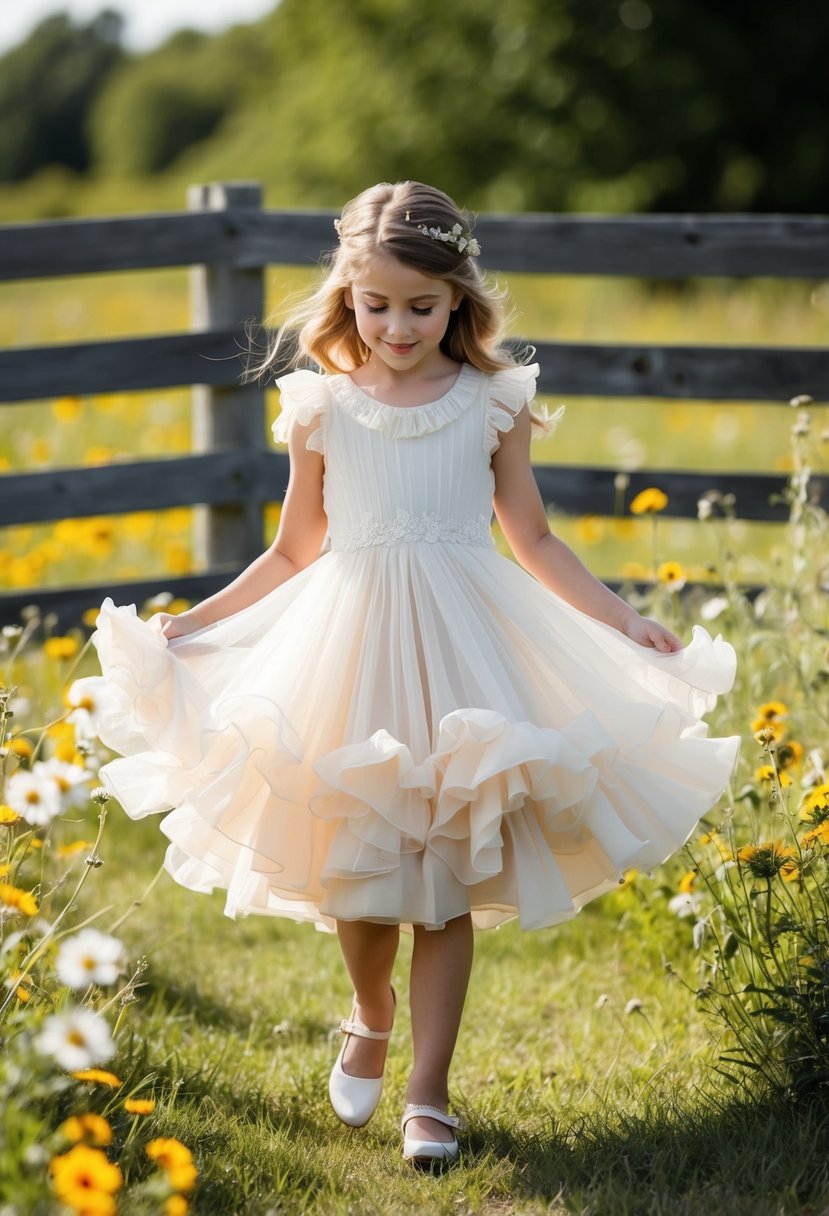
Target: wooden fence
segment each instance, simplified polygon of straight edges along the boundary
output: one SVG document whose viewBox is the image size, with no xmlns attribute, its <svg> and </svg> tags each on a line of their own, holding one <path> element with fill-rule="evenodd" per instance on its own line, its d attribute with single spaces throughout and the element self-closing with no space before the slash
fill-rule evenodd
<svg viewBox="0 0 829 1216">
<path fill-rule="evenodd" d="M 263 387 L 239 384 L 239 348 L 245 347 L 244 320 L 263 318 L 265 270 L 269 264 L 313 265 L 333 241 L 333 212 L 264 211 L 258 184 L 234 183 L 190 187 L 186 212 L 0 225 L 0 281 L 176 266 L 191 266 L 193 332 L 0 351 L 0 404 L 52 397 L 194 385 L 193 452 L 189 456 L 0 476 L 0 522 L 4 525 L 206 504 L 195 553 L 207 572 L 186 576 L 162 574 L 137 581 L 18 591 L 0 596 L 0 624 L 18 620 L 21 607 L 33 603 L 56 615 L 58 629 L 76 622 L 83 610 L 110 593 L 118 603 L 138 603 L 163 589 L 196 600 L 213 593 L 243 570 L 264 549 L 263 506 L 283 497 L 287 483 L 288 455 L 269 449 Z M 477 226 L 489 269 L 506 272 L 635 276 L 654 280 L 701 276 L 829 279 L 829 216 L 658 215 L 612 216 L 540 214 L 480 217 Z M 829 354 L 822 348 L 703 346 L 536 342 L 542 394 L 784 402 L 799 393 L 818 401 L 829 400 Z M 681 472 L 651 468 L 630 473 L 626 501 L 647 485 L 657 484 L 670 496 L 666 515 L 696 518 L 698 498 L 710 488 L 735 493 L 740 519 L 784 519 L 786 508 L 769 500 L 785 486 L 785 476 L 734 472 Z M 614 469 L 548 465 L 534 469 L 545 504 L 570 513 L 614 514 Z M 829 479 L 816 478 L 811 489 L 825 504 Z"/>
</svg>

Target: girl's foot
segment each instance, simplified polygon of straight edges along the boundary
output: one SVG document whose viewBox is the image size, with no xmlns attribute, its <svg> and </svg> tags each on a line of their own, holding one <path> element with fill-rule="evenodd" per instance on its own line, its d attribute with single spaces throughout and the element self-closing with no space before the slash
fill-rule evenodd
<svg viewBox="0 0 829 1216">
<path fill-rule="evenodd" d="M 335 1112 L 342 1122 L 355 1127 L 361 1127 L 368 1121 L 379 1103 L 383 1088 L 386 1048 L 392 1029 L 377 1030 L 368 1026 L 361 1016 L 361 1007 L 355 1003 L 351 1018 L 343 1021 L 339 1027 L 346 1036 L 329 1078 L 329 1096 Z M 346 1069 L 344 1065 L 347 1053 L 355 1040 L 369 1044 L 380 1057 L 379 1063 L 372 1072 L 354 1071 L 373 1066 L 356 1051 L 351 1052 L 350 1068 Z M 392 1021 L 396 1002 L 395 991 L 391 988 Z"/>
<path fill-rule="evenodd" d="M 354 1035 L 350 1035 L 346 1044 L 341 1063 L 344 1072 L 348 1075 L 360 1078 L 376 1078 L 383 1074 L 389 1040 L 376 1040 Z M 378 1006 L 365 1006 L 355 1003 L 351 1017 L 353 1021 L 377 1031 L 391 1030 L 395 1011 L 395 997 L 394 990 L 390 988 L 387 1000 Z"/>
<path fill-rule="evenodd" d="M 459 1121 L 445 1112 L 443 1108 L 425 1104 L 410 1104 L 406 1106 L 401 1122 L 403 1134 L 403 1158 L 414 1165 L 424 1168 L 442 1167 L 459 1160 L 459 1146 L 455 1132 Z M 433 1130 L 426 1135 L 419 1130 L 424 1126 L 443 1131 L 439 1139 Z"/>
<path fill-rule="evenodd" d="M 443 1143 L 452 1143 L 455 1139 L 454 1128 L 424 1114 L 415 1116 L 409 1115 L 410 1107 L 415 1106 L 428 1105 L 445 1112 L 448 1104 L 446 1100 L 435 1102 L 429 1102 L 425 1099 L 416 1099 L 407 1095 L 407 1134 L 409 1138 Z"/>
</svg>

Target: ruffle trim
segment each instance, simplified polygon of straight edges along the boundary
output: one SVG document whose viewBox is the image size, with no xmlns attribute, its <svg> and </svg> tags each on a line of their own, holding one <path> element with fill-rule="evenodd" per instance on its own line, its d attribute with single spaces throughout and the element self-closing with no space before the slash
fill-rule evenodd
<svg viewBox="0 0 829 1216">
<path fill-rule="evenodd" d="M 295 421 L 304 427 L 319 416 L 319 426 L 310 433 L 306 441 L 306 449 L 325 453 L 327 445 L 327 419 L 328 393 L 326 378 L 308 369 L 300 369 L 275 380 L 280 392 L 281 411 L 271 428 L 275 443 L 288 444 L 291 427 Z"/>
<path fill-rule="evenodd" d="M 488 401 L 484 441 L 485 450 L 490 456 L 500 445 L 500 435 L 513 429 L 516 417 L 524 406 L 532 402 L 536 393 L 536 383 L 540 370 L 539 364 L 535 363 L 502 370 L 491 375 L 488 388 Z M 536 410 L 533 414 L 542 421 L 542 434 L 551 434 L 563 417 L 565 406 L 560 404 L 552 413 L 545 407 L 540 413 Z"/>
<path fill-rule="evenodd" d="M 463 364 L 455 382 L 448 392 L 437 400 L 417 406 L 399 407 L 378 401 L 368 395 L 346 374 L 332 375 L 328 382 L 338 402 L 349 416 L 362 425 L 396 439 L 415 438 L 441 429 L 464 413 L 476 397 L 485 374 L 469 364 Z"/>
<path fill-rule="evenodd" d="M 136 616 L 135 606 L 117 607 L 105 599 L 93 638 L 105 675 L 75 681 L 72 701 L 85 694 L 99 707 L 96 730 L 103 743 L 123 755 L 100 768 L 100 779 L 132 818 L 168 811 L 161 828 L 173 843 L 167 865 L 176 880 L 198 891 L 227 888 L 227 915 L 278 912 L 320 922 L 338 914 L 337 893 L 359 884 L 393 883 L 422 858 L 419 886 L 433 873 L 446 873 L 469 892 L 469 906 L 504 909 L 497 920 L 518 914 L 525 928 L 554 924 L 615 882 L 626 867 L 658 865 L 678 849 L 730 780 L 739 754 L 740 736 L 708 739 L 707 726 L 675 705 L 630 707 L 641 715 L 639 738 L 619 744 L 588 709 L 561 728 L 544 728 L 478 707 L 459 708 L 442 718 L 434 751 L 417 763 L 408 746 L 384 729 L 310 759 L 282 710 L 269 696 L 235 693 L 211 700 L 161 633 Z M 441 907 L 440 885 L 413 897 L 419 906 Z M 400 922 L 416 919 L 401 894 Z"/>
</svg>

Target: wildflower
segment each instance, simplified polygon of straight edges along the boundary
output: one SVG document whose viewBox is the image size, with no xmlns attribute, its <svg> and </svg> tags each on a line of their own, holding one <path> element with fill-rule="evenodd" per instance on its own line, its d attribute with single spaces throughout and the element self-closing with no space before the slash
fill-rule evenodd
<svg viewBox="0 0 829 1216">
<path fill-rule="evenodd" d="M 636 869 L 627 869 L 619 880 L 619 886 L 621 890 L 634 884 L 638 872 Z"/>
<path fill-rule="evenodd" d="M 144 1116 L 151 1114 L 155 1107 L 156 1103 L 155 1099 L 126 1099 L 123 1104 L 125 1110 L 129 1113 Z"/>
<path fill-rule="evenodd" d="M 712 621 L 721 615 L 728 607 L 729 603 L 727 598 L 723 596 L 716 596 L 709 599 L 702 604 L 699 611 L 702 619 L 708 621 Z"/>
<path fill-rule="evenodd" d="M 43 826 L 49 824 L 61 811 L 61 800 L 57 785 L 52 781 L 45 780 L 41 774 L 19 770 L 11 775 L 7 782 L 6 795 L 9 806 L 32 826 Z"/>
<path fill-rule="evenodd" d="M 729 846 L 722 836 L 720 832 L 715 830 L 710 832 L 701 834 L 698 839 L 700 844 L 705 845 L 713 845 L 720 854 L 721 857 L 726 858 L 730 856 Z"/>
<path fill-rule="evenodd" d="M 64 809 L 85 804 L 85 792 L 80 787 L 92 780 L 93 774 L 78 764 L 70 763 L 55 757 L 45 761 L 36 761 L 32 768 L 32 774 L 46 782 L 54 783 L 62 800 Z"/>
<path fill-rule="evenodd" d="M 8 746 L 10 751 L 14 754 L 18 755 L 24 759 L 28 759 L 33 753 L 34 748 L 32 743 L 29 739 L 22 735 L 17 735 L 10 739 Z"/>
<path fill-rule="evenodd" d="M 799 812 L 800 818 L 816 824 L 820 823 L 829 818 L 829 783 L 823 783 L 814 787 L 804 800 Z"/>
<path fill-rule="evenodd" d="M 677 561 L 667 561 L 660 564 L 657 570 L 657 576 L 660 582 L 664 583 L 669 591 L 677 591 L 684 587 L 687 581 L 687 574 L 684 568 Z"/>
<path fill-rule="evenodd" d="M 79 644 L 77 638 L 70 636 L 54 636 L 47 639 L 43 645 L 44 652 L 49 659 L 65 659 L 75 657 L 79 650 Z"/>
<path fill-rule="evenodd" d="M 175 1190 L 186 1191 L 192 1190 L 195 1184 L 197 1174 L 190 1149 L 174 1138 L 160 1138 L 150 1141 L 146 1148 L 147 1156 L 158 1164 L 164 1171 L 170 1184 Z"/>
<path fill-rule="evenodd" d="M 72 710 L 68 720 L 72 722 L 79 737 L 86 739 L 97 738 L 99 717 L 104 707 L 107 694 L 106 681 L 101 677 L 90 676 L 76 679 L 65 692 L 66 703 Z"/>
<path fill-rule="evenodd" d="M 83 990 L 90 984 L 106 985 L 114 982 L 123 968 L 124 958 L 124 948 L 121 941 L 94 928 L 85 928 L 61 944 L 56 961 L 56 971 L 61 982 L 70 988 Z"/>
<path fill-rule="evenodd" d="M 792 871 L 797 870 L 797 854 L 794 848 L 785 845 L 779 840 L 762 842 L 758 845 L 746 845 L 737 850 L 736 858 L 739 863 L 745 865 L 756 878 L 771 878 L 782 872 L 785 876 L 792 877 Z"/>
<path fill-rule="evenodd" d="M 624 1013 L 627 1015 L 631 1015 L 633 1013 L 642 1011 L 643 1003 L 639 998 L 631 998 L 625 1005 Z"/>
<path fill-rule="evenodd" d="M 78 1007 L 66 1013 L 51 1015 L 46 1018 L 42 1031 L 34 1043 L 41 1052 L 52 1056 L 60 1067 L 70 1071 L 88 1068 L 95 1064 L 104 1062 L 114 1056 L 115 1048 L 109 1026 L 103 1017 L 90 1009 Z"/>
<path fill-rule="evenodd" d="M 655 487 L 649 487 L 637 494 L 629 505 L 631 513 L 637 515 L 641 514 L 654 513 L 664 510 L 668 503 L 668 499 L 662 490 Z"/>
<path fill-rule="evenodd" d="M 762 704 L 757 711 L 757 718 L 763 721 L 772 721 L 787 716 L 788 712 L 787 706 L 782 702 L 777 700 L 773 700 Z"/>
<path fill-rule="evenodd" d="M 609 1003 L 610 999 L 609 995 L 605 993 L 601 993 L 596 1000 L 594 1006 L 596 1008 L 600 1008 Z"/>
<path fill-rule="evenodd" d="M 756 768 L 754 776 L 756 781 L 760 782 L 764 781 L 770 783 L 774 781 L 775 769 L 773 765 L 767 764 Z M 777 775 L 781 786 L 785 788 L 791 783 L 789 776 L 785 771 L 779 771 Z"/>
<path fill-rule="evenodd" d="M 813 402 L 813 398 L 807 394 L 802 394 L 792 397 L 789 401 L 789 406 L 796 409 Z"/>
<path fill-rule="evenodd" d="M 0 882 L 0 900 L 6 907 L 18 910 L 25 916 L 30 917 L 36 915 L 38 911 L 38 906 L 33 893 L 25 891 L 11 884 Z"/>
<path fill-rule="evenodd" d="M 802 838 L 802 842 L 803 846 L 807 847 L 816 843 L 829 844 L 829 820 L 818 823 L 818 826 L 806 832 Z"/>
<path fill-rule="evenodd" d="M 756 741 L 762 745 L 781 740 L 787 732 L 787 725 L 783 719 L 766 720 L 762 718 L 757 718 L 752 721 L 752 729 Z"/>
<path fill-rule="evenodd" d="M 0 826 L 5 827 L 9 827 L 13 826 L 21 821 L 21 816 L 9 806 L 4 804 L 0 806 Z"/>
<path fill-rule="evenodd" d="M 694 914 L 702 901 L 702 896 L 697 892 L 682 892 L 671 898 L 668 902 L 668 909 L 678 917 L 682 919 Z"/>
<path fill-rule="evenodd" d="M 164 1210 L 165 1216 L 186 1216 L 189 1210 L 189 1201 L 182 1195 L 175 1194 L 171 1196 L 166 1200 Z"/>
<path fill-rule="evenodd" d="M 689 894 L 697 877 L 697 870 L 691 869 L 683 875 L 677 887 L 678 891 L 685 894 Z"/>
<path fill-rule="evenodd" d="M 803 757 L 804 751 L 803 745 L 794 740 L 789 740 L 779 745 L 776 749 L 776 756 L 778 765 L 783 769 L 788 769 L 800 763 Z"/>
<path fill-rule="evenodd" d="M 59 857 L 64 858 L 71 857 L 82 851 L 92 849 L 94 842 L 83 840 L 77 840 L 60 846 L 57 851 Z"/>
<path fill-rule="evenodd" d="M 123 1082 L 113 1073 L 109 1071 L 96 1068 L 87 1068 L 72 1071 L 72 1075 L 76 1080 L 99 1084 L 112 1088 L 120 1088 Z"/>
<path fill-rule="evenodd" d="M 75 1143 L 83 1141 L 100 1146 L 112 1143 L 113 1135 L 111 1127 L 108 1121 L 100 1115 L 90 1112 L 68 1118 L 59 1129 L 65 1138 Z"/>
<path fill-rule="evenodd" d="M 68 1153 L 53 1158 L 50 1164 L 50 1171 L 55 1192 L 62 1202 L 85 1216 L 109 1216 L 117 1210 L 113 1195 L 123 1186 L 123 1177 L 117 1164 L 110 1162 L 100 1149 L 77 1143 Z"/>
</svg>

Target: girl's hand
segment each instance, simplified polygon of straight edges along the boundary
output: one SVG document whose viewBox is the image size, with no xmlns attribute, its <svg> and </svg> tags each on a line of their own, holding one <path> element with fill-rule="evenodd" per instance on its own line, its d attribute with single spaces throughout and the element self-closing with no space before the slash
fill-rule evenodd
<svg viewBox="0 0 829 1216">
<path fill-rule="evenodd" d="M 148 619 L 147 623 L 155 628 L 168 639 L 183 636 L 205 627 L 208 623 L 201 618 L 197 613 L 191 609 L 178 615 L 162 612 L 156 613 Z"/>
<path fill-rule="evenodd" d="M 655 620 L 635 614 L 628 621 L 624 629 L 625 634 L 640 645 L 652 647 L 661 652 L 668 653 L 675 652 L 683 648 L 683 644 L 678 637 Z"/>
</svg>

